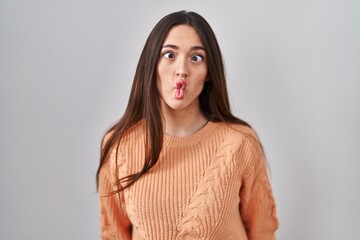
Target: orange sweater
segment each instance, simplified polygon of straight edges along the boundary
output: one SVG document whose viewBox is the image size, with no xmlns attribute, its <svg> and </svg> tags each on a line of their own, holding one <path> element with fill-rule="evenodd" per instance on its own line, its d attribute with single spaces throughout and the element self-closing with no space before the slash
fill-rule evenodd
<svg viewBox="0 0 360 240">
<path fill-rule="evenodd" d="M 243 240 L 275 240 L 275 232 L 278 227 L 274 201 L 270 184 L 268 179 L 266 163 L 256 135 L 252 129 L 239 125 L 209 122 L 206 126 L 191 136 L 178 138 L 168 136 L 164 136 L 163 148 L 157 163 L 151 171 L 143 176 L 133 185 L 122 193 L 113 195 L 109 197 L 101 197 L 114 190 L 115 172 L 118 171 L 120 177 L 139 171 L 143 167 L 144 151 L 144 125 L 141 121 L 127 131 L 121 142 L 116 166 L 114 151 L 100 172 L 99 182 L 101 234 L 101 239 L 141 239 L 154 240 L 193 239 L 226 240 L 230 239 Z"/>
</svg>

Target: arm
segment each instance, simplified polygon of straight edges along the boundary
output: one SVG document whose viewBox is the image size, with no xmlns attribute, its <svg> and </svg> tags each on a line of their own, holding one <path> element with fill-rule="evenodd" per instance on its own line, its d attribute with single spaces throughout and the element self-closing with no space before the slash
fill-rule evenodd
<svg viewBox="0 0 360 240">
<path fill-rule="evenodd" d="M 266 161 L 262 150 L 259 143 L 256 138 L 246 138 L 244 142 L 240 153 L 246 165 L 243 176 L 242 182 L 242 186 L 240 190 L 240 212 L 249 240 L 276 240 L 275 232 L 279 225 L 276 215 L 275 204 L 270 183 L 268 178 Z"/>
<path fill-rule="evenodd" d="M 111 170 L 110 165 L 111 158 L 103 166 L 100 172 L 99 179 L 99 194 L 100 216 L 100 234 L 102 240 L 131 240 L 131 229 L 132 225 L 126 213 L 123 192 L 117 194 L 113 194 L 109 195 L 112 191 L 116 190 L 116 186 L 114 184 L 116 180 L 115 173 Z"/>
</svg>

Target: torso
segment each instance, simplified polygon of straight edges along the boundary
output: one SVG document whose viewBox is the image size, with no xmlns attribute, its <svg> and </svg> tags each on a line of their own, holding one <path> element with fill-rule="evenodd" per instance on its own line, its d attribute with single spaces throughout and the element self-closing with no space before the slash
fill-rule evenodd
<svg viewBox="0 0 360 240">
<path fill-rule="evenodd" d="M 236 154 L 244 137 L 241 131 L 237 131 L 222 123 L 209 122 L 202 130 L 188 137 L 174 138 L 164 135 L 164 144 L 158 162 L 150 172 L 144 175 L 132 186 L 125 190 L 125 197 L 126 209 L 133 224 L 133 239 L 247 239 L 239 211 L 239 193 L 242 181 L 242 172 L 244 165 Z M 122 174 L 133 173 L 140 170 L 143 164 L 144 140 L 141 131 L 136 131 L 124 138 L 123 144 L 121 144 L 124 157 L 126 162 Z"/>
</svg>

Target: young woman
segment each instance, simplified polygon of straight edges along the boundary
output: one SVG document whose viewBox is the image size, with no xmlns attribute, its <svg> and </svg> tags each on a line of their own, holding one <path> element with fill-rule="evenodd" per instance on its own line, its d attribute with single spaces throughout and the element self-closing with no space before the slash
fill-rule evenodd
<svg viewBox="0 0 360 240">
<path fill-rule="evenodd" d="M 275 232 L 278 226 L 273 196 L 267 173 L 266 161 L 257 136 L 249 124 L 233 115 L 230 110 L 222 57 L 215 35 L 206 20 L 196 13 L 183 11 L 170 14 L 161 19 L 149 35 L 139 60 L 128 104 L 123 117 L 108 132 L 103 139 L 100 164 L 97 174 L 98 189 L 100 194 L 101 239 L 152 239 L 156 240 L 185 239 L 244 239 L 275 239 Z"/>
</svg>

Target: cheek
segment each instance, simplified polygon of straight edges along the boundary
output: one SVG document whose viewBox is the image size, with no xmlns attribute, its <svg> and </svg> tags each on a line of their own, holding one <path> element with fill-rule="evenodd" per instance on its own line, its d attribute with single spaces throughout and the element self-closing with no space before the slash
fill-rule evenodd
<svg viewBox="0 0 360 240">
<path fill-rule="evenodd" d="M 160 61 L 157 67 L 157 73 L 159 78 L 161 79 L 165 79 L 171 72 L 171 68 L 168 64 L 164 63 L 161 61 Z"/>
<path fill-rule="evenodd" d="M 197 82 L 199 83 L 197 84 L 203 86 L 204 85 L 207 78 L 207 70 L 206 68 L 201 71 L 199 71 L 199 73 L 197 77 L 198 81 Z"/>
</svg>

